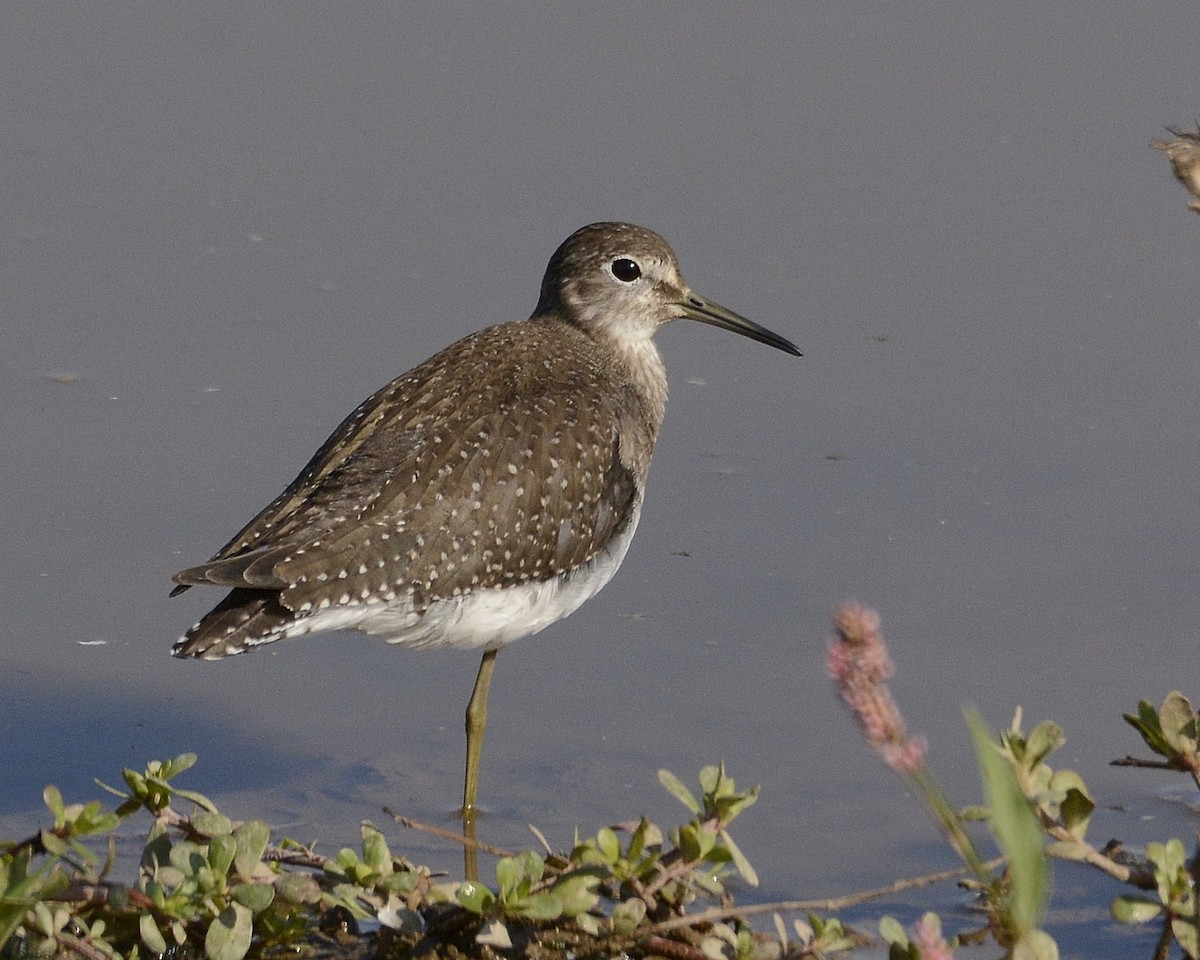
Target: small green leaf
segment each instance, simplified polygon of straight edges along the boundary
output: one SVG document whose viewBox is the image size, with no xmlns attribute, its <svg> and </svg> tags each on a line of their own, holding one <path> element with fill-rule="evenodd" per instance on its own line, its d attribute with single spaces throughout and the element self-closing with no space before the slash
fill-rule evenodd
<svg viewBox="0 0 1200 960">
<path fill-rule="evenodd" d="M 1171 931 L 1177 941 L 1188 957 L 1194 959 L 1200 956 L 1200 928 L 1198 928 L 1194 917 L 1173 917 L 1171 923 Z"/>
<path fill-rule="evenodd" d="M 51 783 L 43 789 L 43 801 L 53 816 L 55 829 L 62 829 L 65 825 L 64 803 L 60 790 Z"/>
<path fill-rule="evenodd" d="M 1073 838 L 1082 841 L 1085 836 L 1095 804 L 1083 793 L 1079 789 L 1071 788 L 1067 793 L 1060 806 L 1060 815 L 1064 825 Z"/>
<path fill-rule="evenodd" d="M 776 939 L 780 945 L 782 953 L 788 953 L 789 939 L 786 927 L 782 917 L 778 912 L 773 912 L 772 917 L 773 926 Z M 803 943 L 811 942 L 811 929 L 808 929 L 806 938 Z M 801 921 L 796 921 L 802 929 L 804 926 Z"/>
<path fill-rule="evenodd" d="M 282 873 L 275 877 L 274 884 L 278 896 L 282 899 L 297 904 L 318 902 L 321 898 L 321 889 L 315 878 L 307 874 Z"/>
<path fill-rule="evenodd" d="M 255 914 L 260 913 L 270 905 L 275 895 L 275 887 L 269 883 L 244 883 L 236 886 L 232 889 L 230 895 L 237 902 L 245 906 Z"/>
<path fill-rule="evenodd" d="M 578 928 L 585 934 L 592 937 L 600 937 L 600 919 L 597 917 L 588 913 L 582 913 L 574 917 L 574 921 Z"/>
<path fill-rule="evenodd" d="M 551 889 L 560 902 L 561 914 L 568 917 L 575 917 L 592 909 L 600 899 L 596 891 L 600 881 L 599 877 L 592 874 L 573 874 L 560 878 Z"/>
<path fill-rule="evenodd" d="M 222 878 L 226 877 L 235 855 L 237 846 L 236 840 L 231 836 L 227 834 L 213 837 L 209 842 L 208 856 L 207 860 L 215 876 Z"/>
<path fill-rule="evenodd" d="M 430 903 L 438 905 L 452 904 L 459 902 L 459 895 L 460 889 L 464 884 L 460 882 L 436 883 L 428 889 L 428 898 Z"/>
<path fill-rule="evenodd" d="M 752 887 L 758 887 L 759 881 L 756 872 L 740 849 L 726 831 L 722 831 L 720 835 L 723 842 L 730 854 L 734 865 L 745 882 Z"/>
<path fill-rule="evenodd" d="M 98 779 L 94 779 L 93 782 L 102 789 L 108 793 L 122 799 L 127 799 L 129 795 L 109 785 Z"/>
<path fill-rule="evenodd" d="M 1138 715 L 1124 714 L 1123 716 L 1127 723 L 1134 727 L 1148 747 L 1154 752 L 1162 756 L 1170 756 L 1172 752 L 1164 737 L 1157 710 L 1152 704 L 1145 700 L 1140 700 L 1138 706 Z"/>
<path fill-rule="evenodd" d="M 198 810 L 189 819 L 193 829 L 202 836 L 209 837 L 228 836 L 232 831 L 232 824 L 229 818 L 222 814 L 205 810 Z"/>
<path fill-rule="evenodd" d="M 685 824 L 678 829 L 677 846 L 685 861 L 692 862 L 699 860 L 702 856 L 698 834 L 695 824 Z"/>
<path fill-rule="evenodd" d="M 551 920 L 559 918 L 563 912 L 562 902 L 552 890 L 525 896 L 518 899 L 515 904 L 506 905 L 506 912 L 534 920 Z"/>
<path fill-rule="evenodd" d="M 645 848 L 661 847 L 663 840 L 663 835 L 661 829 L 647 818 L 643 816 L 631 840 L 631 857 L 635 846 L 639 855 Z"/>
<path fill-rule="evenodd" d="M 699 847 L 699 858 L 706 858 L 715 853 L 718 836 L 717 832 L 708 827 L 701 825 L 695 832 Z"/>
<path fill-rule="evenodd" d="M 202 809 L 214 812 L 218 811 L 215 804 L 205 796 L 199 793 L 192 791 L 173 788 L 172 791 L 174 795 L 182 799 L 186 799 Z"/>
<path fill-rule="evenodd" d="M 908 936 L 902 924 L 894 917 L 890 915 L 884 915 L 879 922 L 879 929 L 881 938 L 890 944 L 897 944 L 907 949 L 909 941 Z"/>
<path fill-rule="evenodd" d="M 498 898 L 505 903 L 513 903 L 530 889 L 531 885 L 541 877 L 543 865 L 539 857 L 531 851 L 527 851 L 517 856 L 500 858 L 496 866 L 496 875 L 498 887 Z M 530 853 L 536 862 L 530 860 Z"/>
<path fill-rule="evenodd" d="M 386 841 L 381 832 L 371 824 L 365 823 L 361 827 L 363 850 L 363 860 L 375 872 L 383 876 L 392 874 L 392 858 Z"/>
<path fill-rule="evenodd" d="M 1146 856 L 1162 873 L 1172 876 L 1180 873 L 1184 866 L 1186 858 L 1186 852 L 1181 841 L 1177 838 L 1171 838 L 1165 843 L 1151 842 L 1146 845 Z"/>
<path fill-rule="evenodd" d="M 166 763 L 161 773 L 162 778 L 168 780 L 189 769 L 196 764 L 198 758 L 196 754 L 191 752 L 187 752 L 179 755 Z"/>
<path fill-rule="evenodd" d="M 192 841 L 179 841 L 169 847 L 168 858 L 169 864 L 177 869 L 185 876 L 194 876 L 204 867 L 208 866 L 207 848 Z"/>
<path fill-rule="evenodd" d="M 39 839 L 46 852 L 52 855 L 61 857 L 67 853 L 68 846 L 65 840 L 49 830 L 44 829 L 39 832 Z"/>
<path fill-rule="evenodd" d="M 854 940 L 848 936 L 846 930 L 838 919 L 830 918 L 823 920 L 818 916 L 811 914 L 809 916 L 815 936 L 812 948 L 829 953 L 851 951 L 856 945 Z"/>
<path fill-rule="evenodd" d="M 53 916 L 49 907 L 43 901 L 38 901 L 33 904 L 33 911 L 36 929 L 44 936 L 52 939 L 55 933 Z"/>
<path fill-rule="evenodd" d="M 0 903 L 0 947 L 4 946 L 19 926 L 26 920 L 28 912 L 26 904 L 22 902 L 6 903 Z"/>
<path fill-rule="evenodd" d="M 1163 737 L 1174 751 L 1185 756 L 1194 756 L 1196 749 L 1196 736 L 1195 715 L 1187 698 L 1180 691 L 1171 691 L 1163 701 L 1159 709 L 1159 715 Z"/>
<path fill-rule="evenodd" d="M 252 932 L 252 915 L 250 909 L 239 903 L 233 902 L 220 913 L 210 924 L 205 937 L 205 952 L 208 960 L 242 960 L 250 947 Z"/>
<path fill-rule="evenodd" d="M 166 941 L 158 927 L 153 916 L 148 913 L 143 913 L 139 919 L 139 931 L 142 942 L 146 947 L 150 954 L 158 956 L 166 952 L 167 948 Z"/>
<path fill-rule="evenodd" d="M 661 785 L 673 796 L 696 815 L 700 814 L 702 809 L 699 803 L 679 778 L 668 770 L 660 769 L 658 773 L 658 778 Z"/>
<path fill-rule="evenodd" d="M 507 904 L 524 895 L 532 885 L 540 880 L 544 871 L 544 862 L 534 851 L 525 851 L 517 856 L 501 858 L 497 863 L 496 872 L 499 899 Z"/>
<path fill-rule="evenodd" d="M 1030 733 L 1026 743 L 1026 753 L 1023 766 L 1030 770 L 1065 743 L 1065 736 L 1060 726 L 1052 721 L 1044 721 L 1036 726 Z"/>
<path fill-rule="evenodd" d="M 1087 797 L 1089 793 L 1085 782 L 1077 772 L 1069 769 L 1055 771 L 1049 782 L 1050 789 L 1063 793 L 1075 788 Z"/>
<path fill-rule="evenodd" d="M 76 823 L 74 832 L 76 836 L 88 835 L 112 832 L 120 823 L 120 817 L 114 812 L 100 811 L 98 801 L 93 801 L 87 805 Z"/>
<path fill-rule="evenodd" d="M 458 887 L 457 898 L 460 905 L 473 913 L 482 915 L 489 911 L 495 902 L 495 895 L 485 886 L 474 881 L 465 881 Z"/>
<path fill-rule="evenodd" d="M 621 856 L 619 839 L 612 829 L 605 827 L 598 831 L 596 838 L 596 847 L 608 863 L 615 863 Z"/>
<path fill-rule="evenodd" d="M 1149 922 L 1159 916 L 1162 911 L 1162 903 L 1145 898 L 1133 896 L 1121 896 L 1114 899 L 1110 907 L 1110 911 L 1114 920 L 1120 923 L 1131 924 L 1137 924 Z"/>
<path fill-rule="evenodd" d="M 129 768 L 124 768 L 122 774 L 123 778 L 135 797 L 140 799 L 146 797 L 148 790 L 146 779 L 141 774 Z"/>
<path fill-rule="evenodd" d="M 706 795 L 716 795 L 718 789 L 724 779 L 723 765 L 707 765 L 700 770 L 698 778 L 701 788 Z"/>
<path fill-rule="evenodd" d="M 614 934 L 625 934 L 634 930 L 642 921 L 646 914 L 647 910 L 645 902 L 638 898 L 632 898 L 614 906 L 611 920 Z"/>
<path fill-rule="evenodd" d="M 736 793 L 723 790 L 719 796 L 711 802 L 709 812 L 716 815 L 722 825 L 728 825 L 735 819 L 747 808 L 757 802 L 760 787 L 756 785 L 743 793 Z M 724 784 L 732 786 L 732 780 L 725 780 Z"/>
<path fill-rule="evenodd" d="M 267 823 L 261 820 L 251 820 L 238 825 L 232 833 L 236 843 L 236 852 L 234 858 L 234 864 L 238 875 L 247 880 L 253 877 L 268 842 L 270 829 Z"/>
<path fill-rule="evenodd" d="M 395 893 L 406 897 L 414 891 L 418 885 L 420 878 L 418 874 L 401 870 L 384 877 L 380 877 L 375 884 L 377 890 Z"/>
</svg>

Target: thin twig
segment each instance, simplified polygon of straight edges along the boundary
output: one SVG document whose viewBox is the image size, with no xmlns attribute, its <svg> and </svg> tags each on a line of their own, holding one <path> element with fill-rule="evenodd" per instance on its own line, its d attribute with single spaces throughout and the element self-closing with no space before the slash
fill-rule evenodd
<svg viewBox="0 0 1200 960">
<path fill-rule="evenodd" d="M 55 934 L 55 940 L 65 949 L 75 953 L 86 960 L 110 960 L 106 954 L 90 942 L 66 933 L 59 932 Z"/>
<path fill-rule="evenodd" d="M 307 848 L 292 850 L 270 844 L 264 851 L 263 859 L 269 861 L 292 866 L 298 866 L 321 870 L 329 862 L 330 858 L 316 853 Z"/>
<path fill-rule="evenodd" d="M 1173 944 L 1175 939 L 1172 929 L 1172 925 L 1169 917 L 1163 920 L 1160 935 L 1156 943 L 1154 952 L 1152 956 L 1152 960 L 1167 960 L 1170 956 L 1170 949 Z"/>
<path fill-rule="evenodd" d="M 1200 761 L 1189 761 L 1181 757 L 1163 761 L 1145 760 L 1127 755 L 1126 757 L 1111 761 L 1109 765 L 1116 766 L 1168 770 L 1188 773 L 1196 786 L 1200 790 Z M 1196 208 L 1200 213 L 1200 207 Z"/>
<path fill-rule="evenodd" d="M 670 960 L 708 960 L 708 956 L 700 949 L 678 941 L 652 935 L 638 942 L 656 955 L 666 957 Z"/>
<path fill-rule="evenodd" d="M 1164 761 L 1148 760 L 1137 758 L 1128 755 L 1123 758 L 1115 759 L 1109 762 L 1111 766 L 1131 767 L 1166 770 L 1181 770 L 1182 768 L 1178 765 L 1169 761 Z"/>
<path fill-rule="evenodd" d="M 1153 890 L 1157 888 L 1157 882 L 1151 870 L 1141 866 L 1123 864 L 1105 854 L 1093 846 L 1072 836 L 1066 828 L 1041 811 L 1042 826 L 1046 834 L 1056 841 L 1082 851 L 1079 856 L 1050 853 L 1065 859 L 1086 863 L 1098 869 L 1117 880 L 1143 890 Z"/>
<path fill-rule="evenodd" d="M 153 900 L 135 887 L 130 887 L 104 879 L 94 881 L 76 877 L 71 879 L 62 890 L 50 896 L 45 896 L 46 901 L 69 903 L 82 907 L 108 904 L 113 889 L 118 889 L 127 899 L 129 904 L 136 911 L 155 912 L 157 908 Z"/>
<path fill-rule="evenodd" d="M 839 910 L 888 895 L 972 874 L 974 869 L 964 866 L 922 876 L 900 879 L 884 886 L 838 897 L 819 900 L 796 900 L 746 906 L 736 906 L 720 907 L 663 921 L 652 926 L 645 932 L 646 936 L 661 934 L 673 930 L 722 919 L 774 912 L 823 911 Z M 995 869 L 1004 862 L 1004 858 L 998 857 L 981 864 L 989 870 Z"/>
<path fill-rule="evenodd" d="M 494 846 L 468 837 L 462 834 L 400 815 L 389 808 L 384 806 L 383 812 L 400 824 L 409 828 L 424 832 L 497 857 L 509 857 L 516 856 L 515 852 Z"/>
</svg>

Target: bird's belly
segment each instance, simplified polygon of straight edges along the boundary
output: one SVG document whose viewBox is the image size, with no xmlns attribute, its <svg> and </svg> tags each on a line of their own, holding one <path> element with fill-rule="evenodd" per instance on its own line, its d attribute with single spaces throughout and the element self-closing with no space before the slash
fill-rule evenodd
<svg viewBox="0 0 1200 960">
<path fill-rule="evenodd" d="M 536 633 L 573 612 L 606 585 L 616 572 L 624 558 L 637 525 L 639 510 L 634 509 L 627 527 L 615 536 L 607 547 L 587 563 L 558 578 L 501 588 L 478 590 L 461 596 L 434 602 L 421 615 L 414 611 L 410 601 L 398 601 L 368 608 L 354 629 L 384 638 L 389 642 L 415 648 L 455 647 L 497 649 L 522 637 Z"/>
</svg>

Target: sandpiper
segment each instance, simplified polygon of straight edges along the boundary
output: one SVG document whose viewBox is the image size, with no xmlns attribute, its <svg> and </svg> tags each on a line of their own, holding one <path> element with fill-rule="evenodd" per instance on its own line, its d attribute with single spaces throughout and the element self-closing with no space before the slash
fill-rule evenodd
<svg viewBox="0 0 1200 960">
<path fill-rule="evenodd" d="M 483 657 L 466 713 L 467 753 L 463 815 L 473 812 L 489 687 L 497 650 L 570 614 L 607 584 L 623 560 L 638 522 L 648 472 L 667 397 L 666 369 L 652 338 L 661 326 L 680 317 L 712 324 L 799 356 L 792 342 L 693 292 L 682 277 L 673 251 L 657 233 L 628 223 L 595 223 L 577 230 L 555 251 L 546 269 L 537 306 L 528 320 L 498 324 L 469 335 L 383 387 L 346 418 L 288 487 L 207 562 L 175 573 L 173 596 L 197 584 L 233 589 L 172 648 L 177 657 L 218 659 L 282 639 L 322 631 L 354 629 L 412 648 L 483 648 Z"/>
<path fill-rule="evenodd" d="M 1200 198 L 1200 123 L 1195 131 L 1166 127 L 1172 135 L 1172 140 L 1151 140 L 1151 146 L 1163 152 L 1168 158 L 1172 165 L 1174 175 L 1195 197 Z M 1189 204 L 1191 209 L 1200 213 L 1200 199 Z"/>
</svg>

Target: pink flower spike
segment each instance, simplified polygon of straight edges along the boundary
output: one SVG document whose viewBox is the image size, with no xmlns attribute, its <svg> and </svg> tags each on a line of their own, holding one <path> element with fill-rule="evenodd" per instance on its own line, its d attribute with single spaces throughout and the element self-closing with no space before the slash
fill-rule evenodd
<svg viewBox="0 0 1200 960">
<path fill-rule="evenodd" d="M 913 927 L 913 943 L 919 948 L 921 960 L 953 960 L 953 954 L 942 935 L 940 921 L 934 913 L 926 913 Z"/>
<path fill-rule="evenodd" d="M 924 764 L 927 748 L 927 741 L 922 735 L 905 740 L 901 743 L 889 743 L 884 745 L 880 751 L 886 764 L 896 773 L 903 776 L 911 776 L 916 774 Z"/>
<path fill-rule="evenodd" d="M 908 737 L 905 723 L 885 681 L 894 674 L 894 667 L 882 637 L 879 614 L 857 603 L 849 603 L 840 608 L 834 615 L 835 636 L 830 640 L 827 650 L 826 667 L 843 701 L 851 712 L 869 744 L 892 770 L 901 775 L 912 776 L 923 766 L 927 748 L 925 739 Z"/>
</svg>

